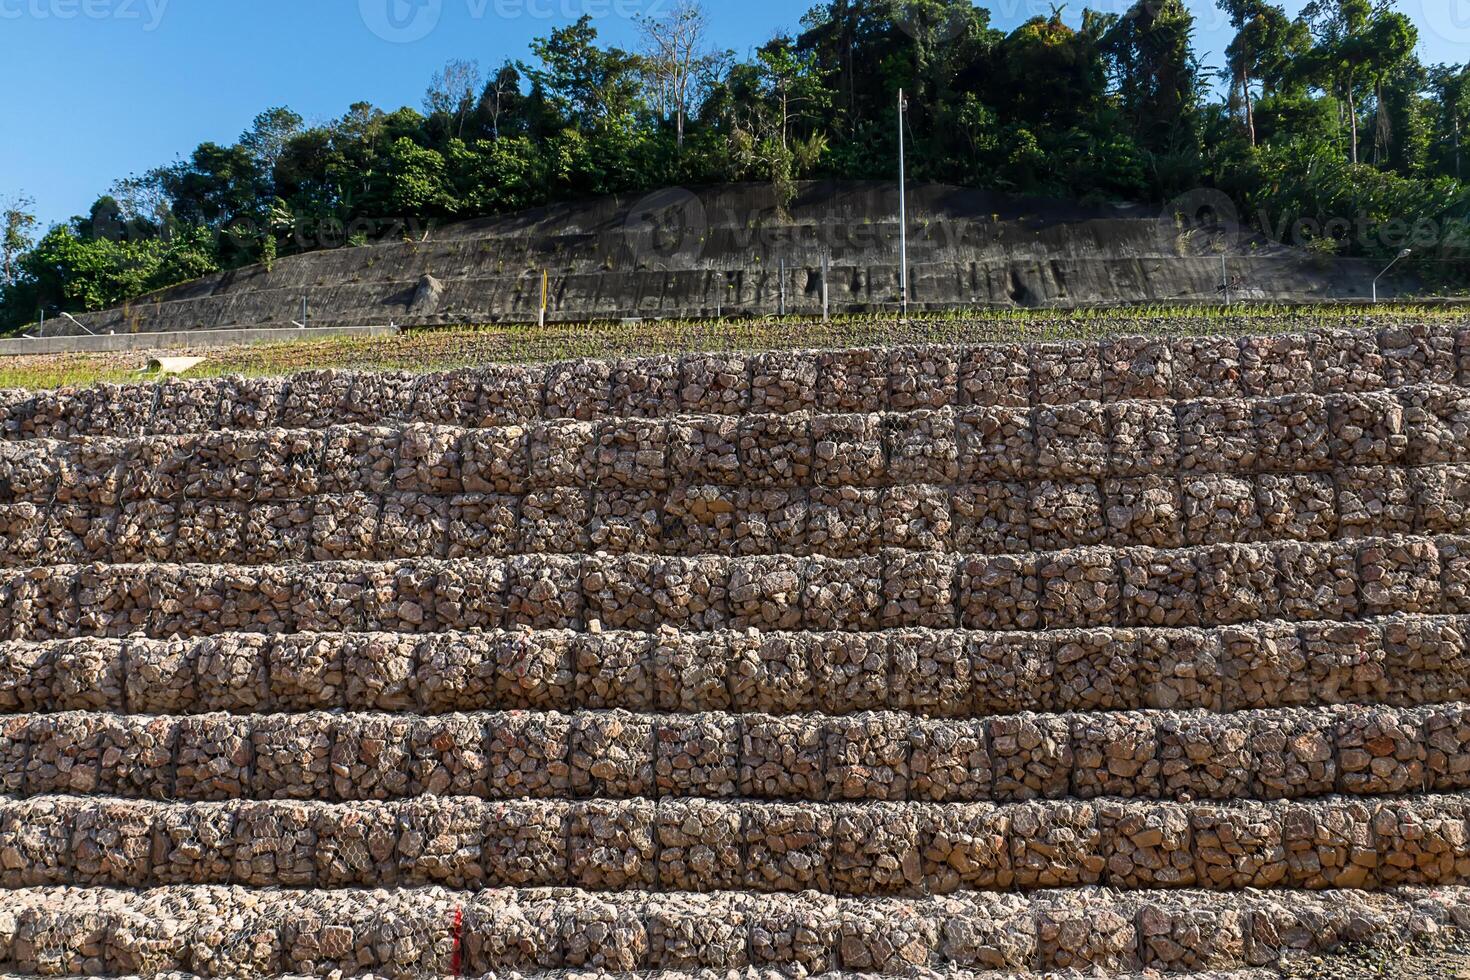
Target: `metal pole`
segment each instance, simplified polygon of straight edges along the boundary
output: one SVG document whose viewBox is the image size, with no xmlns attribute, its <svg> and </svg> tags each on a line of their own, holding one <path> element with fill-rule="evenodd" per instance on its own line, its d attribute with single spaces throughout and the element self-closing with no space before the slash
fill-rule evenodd
<svg viewBox="0 0 1470 980">
<path fill-rule="evenodd" d="M 309 313 L 308 302 L 308 298 L 304 296 L 302 300 L 302 316 L 301 325 L 303 330 L 307 329 L 309 324 L 308 313 Z"/>
<path fill-rule="evenodd" d="M 904 93 L 900 88 L 898 95 L 898 113 L 899 129 L 898 136 L 899 158 L 900 204 L 900 253 L 901 309 L 902 317 L 906 319 L 908 315 L 909 301 L 907 245 L 906 190 L 906 171 L 904 125 L 904 115 L 906 108 Z"/>
<path fill-rule="evenodd" d="M 786 314 L 786 265 L 784 257 L 780 260 L 779 273 L 779 314 L 784 317 Z"/>
<path fill-rule="evenodd" d="M 547 308 L 549 293 L 549 270 L 543 270 L 543 276 L 538 317 L 538 325 L 544 328 L 546 323 Z"/>
<path fill-rule="evenodd" d="M 822 259 L 822 296 L 823 318 L 824 323 L 830 322 L 830 303 L 829 288 L 830 266 L 830 254 L 824 251 Z"/>
<path fill-rule="evenodd" d="M 1412 249 L 1405 249 L 1402 250 L 1388 266 L 1373 280 L 1372 287 L 1372 303 L 1378 304 L 1378 295 L 1377 286 L 1379 281 L 1401 260 L 1408 257 L 1412 254 Z"/>
</svg>

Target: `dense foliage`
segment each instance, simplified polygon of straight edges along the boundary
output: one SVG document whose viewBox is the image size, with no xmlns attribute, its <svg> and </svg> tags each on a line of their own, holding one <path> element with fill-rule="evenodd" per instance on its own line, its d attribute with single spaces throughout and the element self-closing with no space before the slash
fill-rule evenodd
<svg viewBox="0 0 1470 980">
<path fill-rule="evenodd" d="M 1409 245 L 1426 279 L 1463 282 L 1470 152 L 1461 147 L 1470 118 L 1470 66 L 1423 65 L 1416 57 L 1417 29 L 1389 0 L 1313 0 L 1296 20 L 1267 0 L 1217 0 L 1236 30 L 1219 70 L 1202 67 L 1193 48 L 1194 19 L 1181 0 L 1141 0 L 1122 16 L 1085 11 L 1075 28 L 1054 13 L 1002 33 L 971 0 L 830 0 L 806 14 L 799 35 L 777 35 L 745 61 L 709 47 L 699 6 L 685 0 L 662 20 L 644 23 L 645 43 L 637 53 L 603 45 L 587 17 L 533 43 L 529 62 L 506 64 L 485 77 L 475 62 L 454 61 L 434 76 L 421 111 L 356 105 L 330 124 L 309 127 L 288 108 L 270 109 L 232 146 L 203 143 L 182 162 L 122 181 L 83 215 L 36 238 L 25 202 L 4 209 L 0 324 L 28 323 L 43 309 L 91 310 L 194 276 L 299 252 L 424 233 L 427 225 L 608 193 L 730 181 L 771 181 L 783 194 L 804 177 L 892 178 L 897 154 L 894 107 L 900 87 L 910 93 L 913 178 L 1088 201 L 1168 201 L 1200 187 L 1230 194 L 1245 219 L 1274 238 L 1331 253 L 1391 256 Z"/>
</svg>

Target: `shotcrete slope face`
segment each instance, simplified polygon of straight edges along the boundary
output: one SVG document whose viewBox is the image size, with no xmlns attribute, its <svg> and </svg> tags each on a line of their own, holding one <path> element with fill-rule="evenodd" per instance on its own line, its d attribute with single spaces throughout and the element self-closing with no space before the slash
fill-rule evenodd
<svg viewBox="0 0 1470 980">
<path fill-rule="evenodd" d="M 1250 971 L 1352 945 L 1396 947 L 1470 924 L 1470 332 L 1397 329 L 1269 337 L 720 355 L 477 369 L 430 376 L 318 373 L 280 381 L 231 379 L 8 396 L 0 402 L 0 972 L 55 975 L 530 975 L 567 970 L 953 975 Z"/>
<path fill-rule="evenodd" d="M 895 309 L 900 297 L 897 185 L 807 183 L 784 215 L 769 185 L 732 185 L 694 191 L 674 189 L 640 197 L 615 197 L 437 228 L 406 225 L 373 247 L 333 248 L 331 238 L 306 244 L 323 249 L 205 278 L 82 319 L 92 331 L 122 333 L 289 325 L 300 321 L 303 298 L 314 326 L 474 323 L 537 320 L 544 272 L 549 276 L 549 316 L 558 320 L 821 312 L 823 258 L 829 260 L 828 297 L 834 312 Z M 910 234 L 912 308 L 1085 306 L 1101 303 L 1221 302 L 1226 279 L 1232 300 L 1362 299 L 1379 268 L 1353 260 L 1328 260 L 1252 238 L 1230 223 L 1229 204 L 1203 194 L 1177 203 L 1182 209 L 1119 209 L 1023 200 L 936 184 L 912 188 Z M 80 329 L 58 322 L 48 331 Z"/>
</svg>

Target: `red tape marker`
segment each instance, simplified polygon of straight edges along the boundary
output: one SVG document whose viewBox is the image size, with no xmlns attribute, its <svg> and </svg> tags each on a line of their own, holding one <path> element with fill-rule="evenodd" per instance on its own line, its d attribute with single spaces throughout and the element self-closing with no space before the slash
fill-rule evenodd
<svg viewBox="0 0 1470 980">
<path fill-rule="evenodd" d="M 451 966 L 451 976 L 456 977 L 462 976 L 462 941 L 463 911 L 462 907 L 457 907 L 455 913 L 453 927 L 453 950 Z"/>
</svg>

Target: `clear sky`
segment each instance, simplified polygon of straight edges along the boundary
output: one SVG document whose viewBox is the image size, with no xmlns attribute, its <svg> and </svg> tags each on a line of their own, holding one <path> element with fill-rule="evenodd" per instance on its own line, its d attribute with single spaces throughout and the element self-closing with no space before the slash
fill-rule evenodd
<svg viewBox="0 0 1470 980">
<path fill-rule="evenodd" d="M 450 58 L 475 58 L 487 66 L 526 56 L 529 41 L 588 12 L 608 43 L 633 44 L 638 14 L 656 15 L 671 0 L 0 0 L 0 192 L 0 198 L 21 190 L 36 199 L 39 215 L 47 224 L 86 209 L 115 179 L 173 161 L 203 141 L 233 142 L 262 108 L 286 104 L 314 123 L 338 116 L 354 101 L 367 100 L 382 107 L 419 106 L 430 74 Z M 715 42 L 743 54 L 778 31 L 795 29 L 809 0 L 708 0 Z M 1470 57 L 1470 0 L 1398 0 L 1421 29 L 1421 58 L 1459 63 Z M 1206 65 L 1216 65 L 1227 29 L 1212 0 L 1186 0 L 1199 19 L 1198 45 Z M 1052 8 L 1049 0 L 994 0 L 987 5 L 997 27 L 1009 29 Z M 1130 0 L 1091 0 L 1093 8 L 1120 13 Z M 1084 2 L 1068 2 L 1065 16 L 1075 24 Z M 1297 11 L 1304 0 L 1286 0 L 1289 11 Z"/>
</svg>

